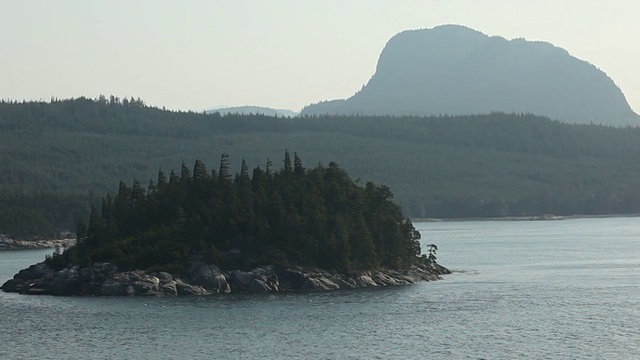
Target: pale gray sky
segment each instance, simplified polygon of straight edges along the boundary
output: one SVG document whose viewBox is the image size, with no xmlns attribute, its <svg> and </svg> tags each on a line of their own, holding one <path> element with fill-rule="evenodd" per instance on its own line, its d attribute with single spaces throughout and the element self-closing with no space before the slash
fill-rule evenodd
<svg viewBox="0 0 640 360">
<path fill-rule="evenodd" d="M 615 80 L 636 112 L 640 111 L 640 1 L 632 0 L 371 0 L 233 0 L 181 1 L 147 0 L 126 1 L 68 0 L 0 0 L 0 98 L 22 100 L 107 95 L 142 97 L 149 104 L 167 108 L 200 110 L 219 105 L 257 105 L 298 110 L 311 102 L 351 96 L 373 75 L 378 57 L 387 40 L 400 31 L 452 23 L 465 25 L 490 35 L 548 41 L 597 66 Z"/>
</svg>

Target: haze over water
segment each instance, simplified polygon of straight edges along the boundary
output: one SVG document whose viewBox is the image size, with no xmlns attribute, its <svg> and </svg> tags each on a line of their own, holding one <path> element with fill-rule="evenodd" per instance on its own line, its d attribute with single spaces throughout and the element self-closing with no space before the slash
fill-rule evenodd
<svg viewBox="0 0 640 360">
<path fill-rule="evenodd" d="M 488 221 L 425 223 L 415 224 L 423 235 L 423 244 L 436 243 L 439 247 L 439 262 L 457 272 L 441 281 L 384 289 L 300 294 L 254 295 L 234 295 L 182 298 L 123 298 L 39 297 L 0 293 L 0 359 L 177 359 L 412 359 L 417 358 L 454 359 L 587 359 L 640 358 L 640 331 L 637 323 L 640 316 L 640 255 L 637 250 L 640 237 L 640 223 L 636 217 L 524 222 Z M 9 279 L 16 271 L 42 259 L 46 251 L 0 252 L 0 282 Z"/>
</svg>

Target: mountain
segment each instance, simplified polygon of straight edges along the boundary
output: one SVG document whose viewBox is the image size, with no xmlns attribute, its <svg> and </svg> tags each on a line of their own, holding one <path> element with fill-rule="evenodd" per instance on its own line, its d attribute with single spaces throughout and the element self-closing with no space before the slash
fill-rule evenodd
<svg viewBox="0 0 640 360">
<path fill-rule="evenodd" d="M 606 74 L 591 64 L 571 56 L 566 50 L 545 42 L 535 42 L 522 39 L 507 40 L 496 36 L 491 37 L 469 28 L 456 25 L 446 25 L 428 29 L 405 31 L 396 35 L 387 43 L 380 56 L 375 74 L 363 88 L 348 99 L 328 101 L 310 105 L 302 110 L 302 114 L 424 115 L 441 114 L 459 115 L 466 114 L 484 114 L 494 112 L 532 113 L 571 123 L 593 123 L 609 125 L 640 125 L 640 117 L 632 111 L 622 92 Z"/>
<path fill-rule="evenodd" d="M 235 107 L 230 107 L 216 108 L 205 111 L 208 113 L 214 113 L 218 112 L 222 115 L 231 114 L 258 114 L 270 116 L 289 117 L 294 117 L 298 115 L 298 113 L 291 110 L 285 109 L 275 109 L 267 107 L 253 106 L 239 106 Z"/>
</svg>

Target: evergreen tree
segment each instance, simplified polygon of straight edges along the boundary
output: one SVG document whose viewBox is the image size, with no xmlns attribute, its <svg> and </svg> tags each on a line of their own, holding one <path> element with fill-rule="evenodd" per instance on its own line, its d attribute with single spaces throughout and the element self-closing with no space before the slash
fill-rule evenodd
<svg viewBox="0 0 640 360">
<path fill-rule="evenodd" d="M 193 174 L 193 178 L 194 184 L 203 185 L 208 181 L 209 175 L 203 162 L 199 160 L 196 160 L 194 164 Z"/>
<path fill-rule="evenodd" d="M 298 156 L 296 152 L 294 152 L 294 173 L 299 176 L 303 175 L 305 170 L 304 169 L 302 165 L 302 161 L 301 160 Z"/>
<path fill-rule="evenodd" d="M 163 172 L 161 167 L 158 171 L 158 187 L 159 189 L 163 189 L 167 184 L 167 175 L 165 175 L 164 170 Z"/>
<path fill-rule="evenodd" d="M 221 156 L 218 174 L 219 176 L 219 180 L 222 181 L 228 181 L 231 177 L 231 175 L 229 169 L 229 155 L 225 153 L 224 152 Z"/>
<path fill-rule="evenodd" d="M 283 171 L 285 175 L 287 175 L 291 174 L 293 170 L 290 155 L 288 150 L 285 150 L 283 164 L 284 162 L 284 166 Z"/>
</svg>

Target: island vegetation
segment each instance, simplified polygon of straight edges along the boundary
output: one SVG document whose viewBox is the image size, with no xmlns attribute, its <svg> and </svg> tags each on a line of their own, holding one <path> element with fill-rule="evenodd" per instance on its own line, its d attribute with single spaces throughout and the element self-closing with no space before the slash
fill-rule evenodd
<svg viewBox="0 0 640 360">
<path fill-rule="evenodd" d="M 282 169 L 274 171 L 272 162 L 267 160 L 264 168 L 256 167 L 250 172 L 244 160 L 239 172 L 232 176 L 227 153 L 222 155 L 218 170 L 208 171 L 203 162 L 196 160 L 192 168 L 183 163 L 179 174 L 173 171 L 166 175 L 161 169 L 156 180 L 144 188 L 137 180 L 130 186 L 120 183 L 117 195 L 103 197 L 101 209 L 92 208 L 87 227 L 80 223 L 77 230 L 77 245 L 50 259 L 48 263 L 60 269 L 72 264 L 88 266 L 94 263 L 110 262 L 122 269 L 139 269 L 180 273 L 188 262 L 195 257 L 204 262 L 217 265 L 224 269 L 250 269 L 266 265 L 311 267 L 340 272 L 358 271 L 382 268 L 407 268 L 424 259 L 420 257 L 419 233 L 415 230 L 410 220 L 403 217 L 400 207 L 392 202 L 392 193 L 388 187 L 368 182 L 363 185 L 356 183 L 335 162 L 305 170 L 297 154 L 285 151 Z"/>
<path fill-rule="evenodd" d="M 139 99 L 120 99 L 113 96 L 94 99 L 83 98 L 42 102 L 0 102 L 0 233 L 19 239 L 33 235 L 54 236 L 61 231 L 73 231 L 78 221 L 88 222 L 91 203 L 100 211 L 102 194 L 118 194 L 118 181 L 155 178 L 159 166 L 166 169 L 180 168 L 182 163 L 198 158 L 207 163 L 217 163 L 221 153 L 242 154 L 248 167 L 264 166 L 265 158 L 280 159 L 285 148 L 294 149 L 304 155 L 307 165 L 331 159 L 348 169 L 352 176 L 387 185 L 394 190 L 395 200 L 410 218 L 445 218 L 566 215 L 628 214 L 640 212 L 640 129 L 566 124 L 530 114 L 494 114 L 462 116 L 307 116 L 288 118 L 259 115 L 227 115 L 169 111 L 149 106 Z M 230 157 L 231 162 L 240 163 L 240 159 Z"/>
</svg>

